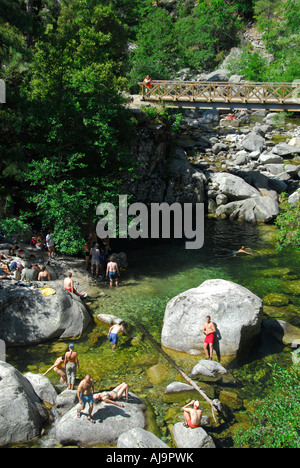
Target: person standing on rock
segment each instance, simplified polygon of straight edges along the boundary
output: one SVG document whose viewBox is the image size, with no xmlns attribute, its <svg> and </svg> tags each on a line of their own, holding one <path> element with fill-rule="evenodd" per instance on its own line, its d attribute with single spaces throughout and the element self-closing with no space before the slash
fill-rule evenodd
<svg viewBox="0 0 300 468">
<path fill-rule="evenodd" d="M 46 243 L 48 250 L 48 255 L 49 259 L 54 257 L 55 251 L 53 235 L 52 235 L 50 230 L 49 229 L 46 238 Z"/>
<path fill-rule="evenodd" d="M 92 379 L 90 375 L 88 373 L 83 380 L 80 383 L 77 390 L 77 395 L 80 405 L 80 406 L 77 412 L 77 417 L 80 418 L 81 416 L 81 412 L 85 407 L 86 404 L 90 405 L 89 406 L 89 411 L 88 420 L 93 423 L 95 423 L 95 422 L 92 418 L 93 405 L 94 391 L 94 384 Z"/>
<path fill-rule="evenodd" d="M 184 417 L 185 421 L 184 426 L 193 429 L 197 428 L 201 426 L 202 410 L 199 409 L 199 401 L 197 401 L 193 400 L 182 408 L 182 409 L 184 413 Z M 194 406 L 190 409 L 189 406 Z"/>
<path fill-rule="evenodd" d="M 71 344 L 69 346 L 69 350 L 65 355 L 64 363 L 66 371 L 68 387 L 69 389 L 73 390 L 74 388 L 76 376 L 77 366 L 79 370 L 79 363 L 78 356 L 77 352 L 74 351 L 74 346 L 75 345 Z"/>
<path fill-rule="evenodd" d="M 206 320 L 206 321 L 203 327 L 203 332 L 206 336 L 204 342 L 204 350 L 206 355 L 206 359 L 211 360 L 212 360 L 213 350 L 213 344 L 215 336 L 216 330 L 215 326 L 213 322 L 211 322 L 211 317 L 207 315 Z"/>
<path fill-rule="evenodd" d="M 90 252 L 91 258 L 91 273 L 93 277 L 94 275 L 94 266 L 96 270 L 96 277 L 98 277 L 100 264 L 100 258 L 101 256 L 98 243 L 96 243 Z"/>
</svg>

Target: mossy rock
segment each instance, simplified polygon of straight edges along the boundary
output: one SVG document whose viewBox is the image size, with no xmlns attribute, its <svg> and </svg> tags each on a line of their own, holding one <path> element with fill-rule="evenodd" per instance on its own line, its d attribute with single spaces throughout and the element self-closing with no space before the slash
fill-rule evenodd
<svg viewBox="0 0 300 468">
<path fill-rule="evenodd" d="M 290 268 L 273 268 L 271 269 L 265 270 L 263 271 L 259 271 L 259 275 L 265 277 L 276 277 L 285 278 L 291 276 L 289 275 L 294 275 L 294 270 Z"/>
<path fill-rule="evenodd" d="M 60 342 L 56 342 L 51 348 L 49 352 L 57 354 L 58 356 L 61 355 L 61 356 L 67 352 L 68 350 L 68 343 Z"/>
<path fill-rule="evenodd" d="M 288 296 L 284 294 L 279 294 L 273 293 L 275 294 L 270 294 L 264 297 L 263 299 L 263 303 L 268 306 L 272 306 L 281 307 L 285 306 L 289 304 L 290 300 L 289 296 Z"/>
<path fill-rule="evenodd" d="M 133 367 L 149 367 L 153 366 L 157 364 L 159 360 L 159 358 L 157 355 L 153 354 L 145 354 L 134 359 L 132 363 L 133 365 Z"/>
<path fill-rule="evenodd" d="M 224 390 L 222 390 L 219 397 L 220 402 L 224 404 L 230 408 L 234 410 L 239 410 L 243 409 L 244 406 L 243 401 L 236 393 Z"/>
<path fill-rule="evenodd" d="M 294 281 L 285 282 L 284 285 L 285 292 L 295 296 L 299 296 L 300 294 L 300 280 L 292 280 Z"/>
<path fill-rule="evenodd" d="M 148 379 L 152 384 L 157 385 L 161 384 L 162 383 L 168 379 L 169 372 L 169 368 L 166 365 L 162 364 L 156 364 L 147 370 L 146 373 Z"/>
<path fill-rule="evenodd" d="M 181 419 L 183 414 L 180 408 L 170 407 L 172 408 L 169 408 L 164 418 L 165 421 L 167 422 L 171 422 L 175 420 L 176 420 L 177 423 L 180 416 L 181 417 Z"/>
</svg>

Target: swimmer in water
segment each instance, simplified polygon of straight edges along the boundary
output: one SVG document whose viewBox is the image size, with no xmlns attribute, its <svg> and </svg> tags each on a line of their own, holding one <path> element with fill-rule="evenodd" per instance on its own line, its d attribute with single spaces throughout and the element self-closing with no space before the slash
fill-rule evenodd
<svg viewBox="0 0 300 468">
<path fill-rule="evenodd" d="M 249 255 L 254 255 L 252 254 L 253 253 L 246 251 L 250 249 L 247 248 L 247 250 L 245 246 L 243 246 L 237 251 L 233 251 L 235 257 L 238 253 L 243 253 Z"/>
</svg>

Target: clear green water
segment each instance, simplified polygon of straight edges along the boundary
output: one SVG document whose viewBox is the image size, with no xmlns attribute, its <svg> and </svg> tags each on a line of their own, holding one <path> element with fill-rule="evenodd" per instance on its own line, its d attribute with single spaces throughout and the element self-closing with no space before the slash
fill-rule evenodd
<svg viewBox="0 0 300 468">
<path fill-rule="evenodd" d="M 212 219 L 206 219 L 204 247 L 197 251 L 184 249 L 184 243 L 138 244 L 127 246 L 128 268 L 122 275 L 119 289 L 110 289 L 103 283 L 99 282 L 99 296 L 91 299 L 90 308 L 95 317 L 99 313 L 114 314 L 130 322 L 130 315 L 142 322 L 155 339 L 159 342 L 165 308 L 168 301 L 177 294 L 190 288 L 198 286 L 207 279 L 221 278 L 236 282 L 246 287 L 262 298 L 274 293 L 287 295 L 290 303 L 281 307 L 269 306 L 264 309 L 266 315 L 288 321 L 300 328 L 300 255 L 292 251 L 278 253 L 275 249 L 275 228 L 271 226 L 254 226 L 244 223 Z M 95 380 L 97 390 L 111 388 L 123 381 L 127 382 L 131 390 L 146 400 L 152 410 L 153 419 L 151 428 L 171 444 L 170 425 L 180 420 L 180 408 L 190 396 L 185 394 L 167 399 L 164 395 L 165 387 L 174 380 L 181 380 L 177 372 L 168 365 L 163 358 L 133 325 L 129 325 L 130 339 L 123 334 L 114 353 L 106 338 L 108 327 L 96 320 L 83 337 L 75 342 L 81 367 L 77 377 L 81 378 L 89 372 Z M 230 370 L 236 382 L 228 385 L 211 385 L 206 389 L 210 397 L 218 397 L 223 389 L 235 392 L 244 402 L 244 408 L 236 412 L 235 424 L 246 419 L 249 400 L 264 396 L 268 390 L 270 371 L 269 363 L 277 363 L 284 366 L 291 365 L 290 350 L 262 338 L 245 361 L 237 364 Z M 68 342 L 58 342 L 23 348 L 12 348 L 8 350 L 8 361 L 22 372 L 44 372 L 66 348 Z M 220 446 L 232 446 L 232 428 L 230 424 L 213 431 L 212 435 Z M 168 368 L 159 384 L 154 384 L 147 378 L 147 369 L 157 363 L 166 364 Z M 174 358 L 180 367 L 188 373 L 200 358 L 176 353 Z M 252 249 L 253 256 L 239 255 L 234 257 L 233 252 L 243 245 Z M 49 378 L 55 384 L 59 383 L 56 374 L 50 373 Z"/>
</svg>

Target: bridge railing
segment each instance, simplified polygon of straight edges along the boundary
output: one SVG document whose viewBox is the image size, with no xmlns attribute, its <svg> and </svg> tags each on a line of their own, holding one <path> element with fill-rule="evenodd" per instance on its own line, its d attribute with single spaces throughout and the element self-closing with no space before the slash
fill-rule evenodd
<svg viewBox="0 0 300 468">
<path fill-rule="evenodd" d="M 300 104 L 300 83 L 265 83 L 247 82 L 239 83 L 217 82 L 168 81 L 160 81 L 154 80 L 150 86 L 143 82 L 138 83 L 142 89 L 142 99 L 149 101 L 162 101 L 207 102 L 241 103 L 278 104 Z"/>
</svg>

